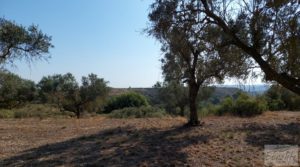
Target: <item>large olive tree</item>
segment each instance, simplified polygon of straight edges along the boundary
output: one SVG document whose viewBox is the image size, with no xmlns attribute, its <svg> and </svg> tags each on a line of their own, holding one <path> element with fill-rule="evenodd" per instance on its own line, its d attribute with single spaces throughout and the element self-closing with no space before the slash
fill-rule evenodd
<svg viewBox="0 0 300 167">
<path fill-rule="evenodd" d="M 148 28 L 148 32 L 162 43 L 162 52 L 164 53 L 164 57 L 162 60 L 162 66 L 164 75 L 167 80 L 175 79 L 188 84 L 189 90 L 189 104 L 190 112 L 189 125 L 198 125 L 199 123 L 197 112 L 197 96 L 200 87 L 216 82 L 222 82 L 226 76 L 231 77 L 245 77 L 249 71 L 249 66 L 253 64 L 247 61 L 247 55 L 233 47 L 228 46 L 223 48 L 224 47 L 214 46 L 225 36 L 216 36 L 215 33 L 220 33 L 220 29 L 218 27 L 209 25 L 203 26 L 199 26 L 196 23 L 203 17 L 197 12 L 193 12 L 200 6 L 194 1 L 178 1 L 158 0 L 152 4 L 151 9 L 152 9 L 149 15 L 150 25 Z M 231 54 L 227 54 L 229 50 Z"/>
</svg>

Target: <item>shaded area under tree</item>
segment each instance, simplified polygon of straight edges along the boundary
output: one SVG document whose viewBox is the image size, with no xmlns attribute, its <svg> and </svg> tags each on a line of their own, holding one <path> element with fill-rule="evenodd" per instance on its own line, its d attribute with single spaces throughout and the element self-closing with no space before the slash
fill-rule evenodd
<svg viewBox="0 0 300 167">
<path fill-rule="evenodd" d="M 20 155 L 3 160 L 0 165 L 7 166 L 57 166 L 61 165 L 96 166 L 138 166 L 142 165 L 159 166 L 167 166 L 178 165 L 182 166 L 187 164 L 187 156 L 181 149 L 194 144 L 201 143 L 205 143 L 209 140 L 211 136 L 206 136 L 202 135 L 196 136 L 186 136 L 183 138 L 176 136 L 185 132 L 189 131 L 190 128 L 180 127 L 175 127 L 169 130 L 150 129 L 144 130 L 137 130 L 129 126 L 125 126 L 106 130 L 96 134 L 81 137 L 53 144 L 46 145 L 36 148 L 24 151 Z"/>
</svg>

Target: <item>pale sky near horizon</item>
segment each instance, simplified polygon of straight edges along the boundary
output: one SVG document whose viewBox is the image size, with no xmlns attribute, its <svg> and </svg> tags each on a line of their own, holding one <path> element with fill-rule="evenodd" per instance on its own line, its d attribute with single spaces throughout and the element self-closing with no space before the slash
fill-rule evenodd
<svg viewBox="0 0 300 167">
<path fill-rule="evenodd" d="M 38 82 L 43 76 L 55 74 L 62 74 L 70 72 L 80 81 L 81 76 L 85 76 L 90 73 L 94 73 L 108 81 L 110 86 L 115 87 L 151 87 L 157 81 L 162 81 L 160 58 L 161 58 L 160 46 L 159 42 L 141 32 L 147 27 L 149 7 L 151 0 L 91 0 L 87 1 L 81 0 L 28 0 L 24 1 L 18 0 L 0 0 L 1 4 L 0 9 L 0 16 L 26 26 L 33 24 L 38 25 L 41 30 L 52 37 L 52 42 L 55 47 L 50 50 L 52 58 L 48 62 L 40 61 L 35 62 L 29 66 L 26 62 L 22 61 L 16 63 L 16 67 L 9 67 L 10 70 L 24 78 Z M 235 83 L 231 81 L 225 82 L 229 84 Z M 260 83 L 258 80 L 253 82 Z"/>
</svg>

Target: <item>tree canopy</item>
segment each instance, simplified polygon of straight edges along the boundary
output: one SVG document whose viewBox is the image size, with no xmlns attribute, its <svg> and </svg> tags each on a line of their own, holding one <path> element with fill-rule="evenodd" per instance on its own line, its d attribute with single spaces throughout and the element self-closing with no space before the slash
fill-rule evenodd
<svg viewBox="0 0 300 167">
<path fill-rule="evenodd" d="M 32 25 L 27 28 L 12 21 L 0 17 L 0 65 L 8 63 L 13 63 L 17 59 L 25 59 L 28 61 L 39 59 L 45 59 L 49 58 L 49 49 L 53 47 L 51 43 L 51 37 L 43 33 L 36 25 Z"/>
<path fill-rule="evenodd" d="M 81 85 L 78 84 L 74 76 L 70 73 L 63 74 L 65 75 L 57 74 L 53 75 L 42 78 L 38 85 L 40 92 L 40 96 L 41 100 L 45 103 L 45 102 L 55 104 L 62 110 L 67 110 L 75 113 L 79 119 L 81 113 L 84 111 L 92 110 L 97 112 L 97 110 L 99 111 L 103 104 L 103 102 L 108 95 L 109 89 L 107 86 L 107 82 L 103 78 L 99 78 L 96 74 L 90 73 L 87 77 L 83 76 Z"/>
<path fill-rule="evenodd" d="M 198 12 L 192 10 L 198 6 L 194 1 L 189 2 L 181 1 L 156 1 L 152 6 L 152 10 L 149 15 L 149 19 L 151 22 L 148 32 L 162 43 L 162 52 L 164 53 L 164 57 L 162 60 L 162 67 L 164 76 L 166 81 L 175 80 L 182 82 L 187 83 L 189 88 L 190 120 L 189 124 L 193 125 L 198 124 L 197 107 L 197 99 L 199 88 L 206 85 L 217 82 L 222 82 L 227 77 L 236 77 L 243 78 L 247 76 L 249 72 L 249 67 L 253 63 L 247 60 L 247 55 L 233 47 L 227 46 L 226 48 L 215 45 L 224 37 L 214 35 L 221 31 L 218 27 L 210 25 L 204 26 L 199 26 L 197 23 L 201 17 Z"/>
<path fill-rule="evenodd" d="M 99 78 L 96 74 L 90 73 L 87 77 L 83 76 L 82 79 L 82 83 L 80 87 L 77 87 L 68 93 L 65 97 L 65 102 L 62 106 L 67 110 L 74 112 L 77 116 L 79 118 L 81 114 L 84 110 L 88 110 L 88 108 L 92 108 L 92 110 L 100 110 L 100 106 L 101 108 L 103 104 L 103 102 L 106 98 L 109 92 L 109 89 L 106 84 L 109 83 L 102 78 Z"/>
<path fill-rule="evenodd" d="M 229 54 L 236 53 L 244 56 L 239 57 L 249 64 L 258 65 L 264 73 L 266 81 L 275 81 L 294 92 L 300 95 L 300 55 L 300 18 L 300 5 L 298 0 L 285 0 L 281 1 L 269 0 L 249 0 L 245 1 L 233 0 L 156 0 L 152 5 L 153 10 L 150 15 L 150 20 L 159 20 L 152 23 L 152 33 L 156 38 L 161 39 L 174 30 L 172 27 L 183 27 L 187 26 L 194 27 L 193 31 L 188 31 L 195 39 L 202 35 L 204 30 L 208 27 L 213 27 L 214 42 L 208 43 L 213 46 L 211 48 L 206 42 L 205 46 L 214 50 L 222 49 L 224 53 Z M 242 60 L 237 57 L 228 57 L 235 60 L 238 61 Z M 165 27 L 168 27 L 166 35 Z"/>
<path fill-rule="evenodd" d="M 36 95 L 36 87 L 34 82 L 29 80 L 23 79 L 17 75 L 14 74 L 9 72 L 0 70 L 0 107 L 7 108 L 11 108 L 19 106 L 27 102 L 29 102 L 33 101 Z"/>
<path fill-rule="evenodd" d="M 63 109 L 63 104 L 65 101 L 66 97 L 73 93 L 73 92 L 79 88 L 78 84 L 75 78 L 71 73 L 68 73 L 63 75 L 59 74 L 55 74 L 50 76 L 46 76 L 42 78 L 38 84 L 38 85 L 40 92 L 40 97 L 43 102 L 46 102 L 56 104 L 62 111 Z"/>
</svg>

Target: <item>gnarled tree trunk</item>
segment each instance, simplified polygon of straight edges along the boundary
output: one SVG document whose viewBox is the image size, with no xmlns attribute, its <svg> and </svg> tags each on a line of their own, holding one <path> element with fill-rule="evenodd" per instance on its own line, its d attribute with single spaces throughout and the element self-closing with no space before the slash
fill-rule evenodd
<svg viewBox="0 0 300 167">
<path fill-rule="evenodd" d="M 189 86 L 189 102 L 190 114 L 190 118 L 188 124 L 190 126 L 196 126 L 200 124 L 200 121 L 198 120 L 197 105 L 197 98 L 199 87 L 196 83 L 190 83 Z"/>
</svg>

